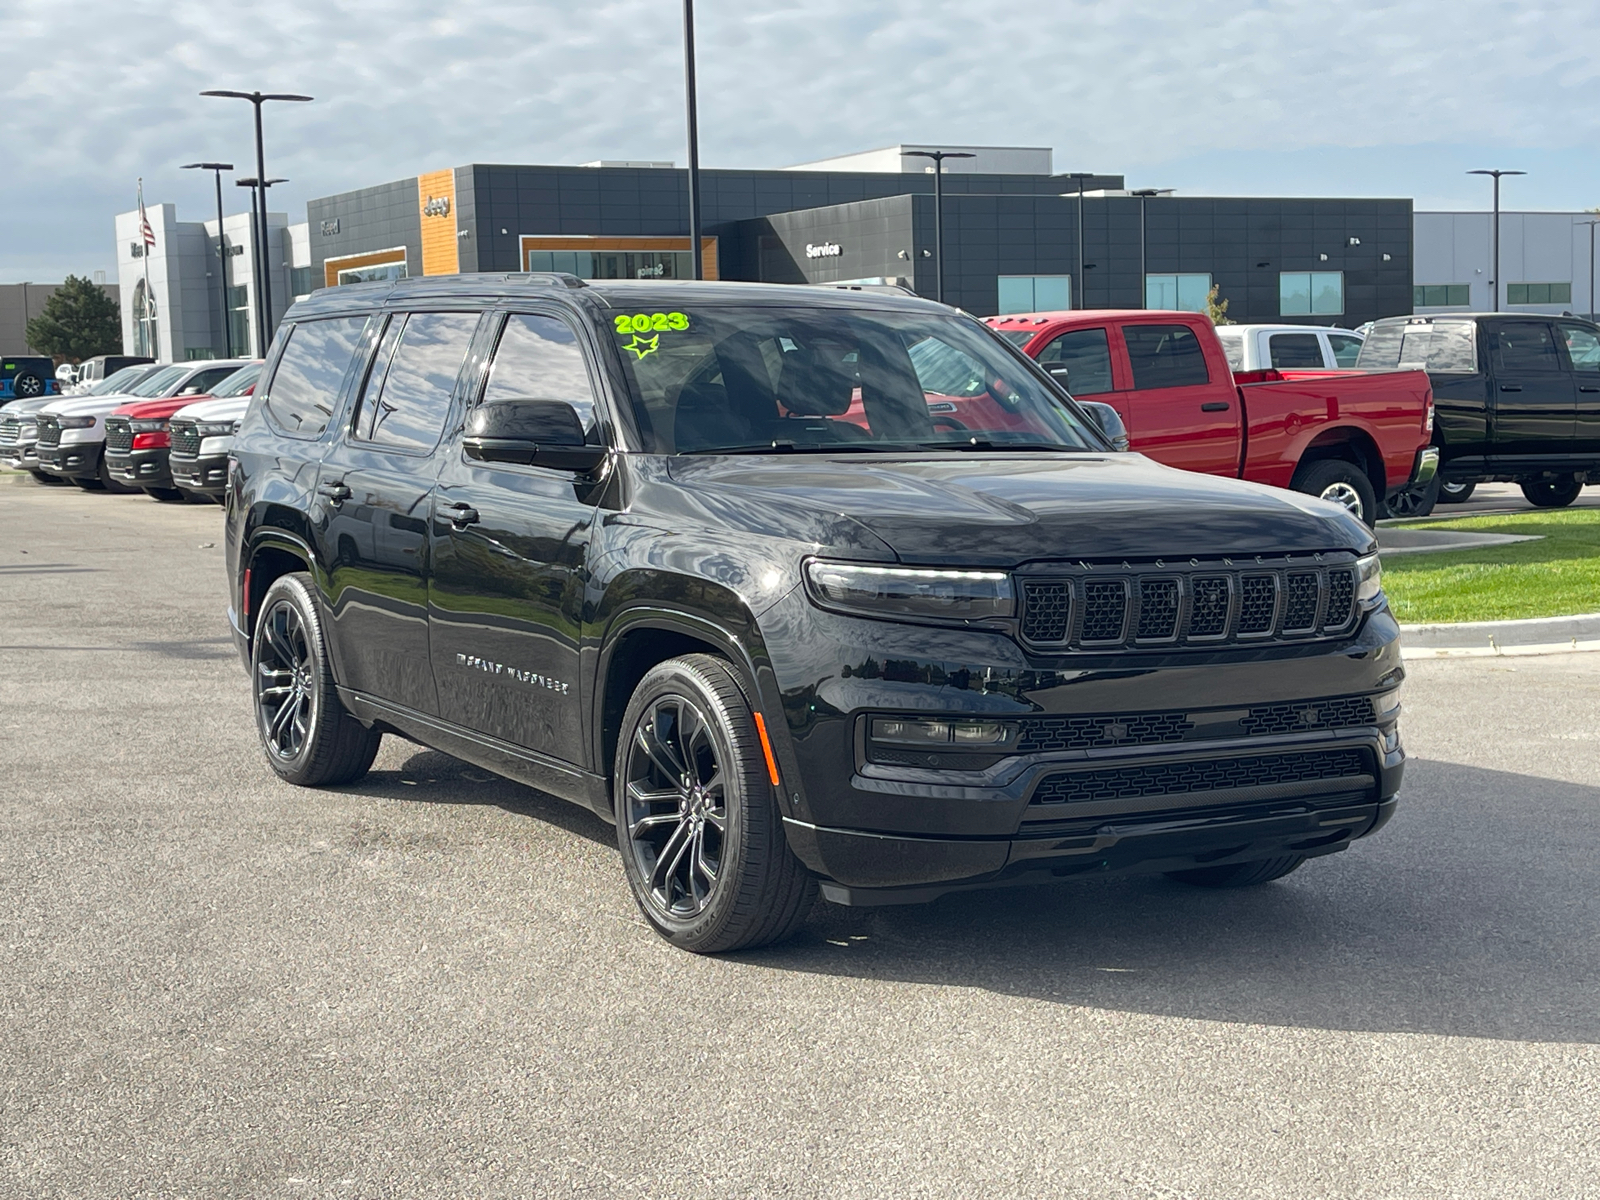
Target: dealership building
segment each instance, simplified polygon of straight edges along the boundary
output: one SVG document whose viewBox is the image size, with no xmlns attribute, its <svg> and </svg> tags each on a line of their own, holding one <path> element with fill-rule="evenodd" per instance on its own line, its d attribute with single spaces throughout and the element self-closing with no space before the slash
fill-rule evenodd
<svg viewBox="0 0 1600 1200">
<path fill-rule="evenodd" d="M 939 293 L 934 180 L 927 150 L 971 156 L 945 159 L 943 177 L 944 299 L 977 315 L 1072 308 L 1202 308 L 1213 286 L 1234 320 L 1346 326 L 1400 313 L 1491 307 L 1491 220 L 1486 213 L 1414 213 L 1409 199 L 1203 197 L 1127 187 L 1123 175 L 1055 170 L 1048 148 L 906 145 L 775 170 L 703 170 L 701 262 L 707 278 L 785 283 L 897 282 L 929 297 Z M 579 166 L 469 164 L 310 201 L 304 224 L 271 212 L 266 254 L 275 322 L 293 299 L 317 288 L 373 280 L 470 272 L 565 271 L 587 278 L 686 278 L 692 275 L 686 172 L 666 162 L 602 161 Z M 172 359 L 261 351 L 260 332 L 252 328 L 255 280 L 248 215 L 182 223 L 170 203 L 149 207 L 158 243 L 145 255 L 135 212 L 117 217 L 118 270 L 126 346 Z M 1593 275 L 1585 213 L 1505 213 L 1502 218 L 1500 307 L 1515 311 L 1587 311 Z"/>
</svg>

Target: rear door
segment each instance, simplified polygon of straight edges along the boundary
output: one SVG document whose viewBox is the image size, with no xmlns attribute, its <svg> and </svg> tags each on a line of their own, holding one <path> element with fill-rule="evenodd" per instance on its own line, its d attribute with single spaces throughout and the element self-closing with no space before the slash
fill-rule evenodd
<svg viewBox="0 0 1600 1200">
<path fill-rule="evenodd" d="M 1494 382 L 1491 455 L 1498 459 L 1571 454 L 1576 430 L 1576 403 L 1574 383 L 1554 326 L 1549 321 L 1529 318 L 1496 319 L 1487 325 Z"/>
<path fill-rule="evenodd" d="M 471 460 L 463 453 L 459 427 L 446 442 L 431 523 L 430 639 L 441 717 L 465 727 L 578 766 L 585 763 L 579 661 L 586 555 L 595 508 L 593 482 L 569 470 Z M 480 402 L 520 398 L 560 399 L 576 406 L 591 439 L 599 440 L 592 357 L 575 328 L 553 312 L 530 311 L 509 314 L 493 338 L 494 350 Z"/>
<path fill-rule="evenodd" d="M 1581 453 L 1600 456 L 1600 330 L 1586 323 L 1558 321 L 1557 327 L 1562 339 L 1575 386 L 1575 448 Z"/>
<path fill-rule="evenodd" d="M 1177 468 L 1232 476 L 1238 475 L 1241 412 L 1231 373 L 1218 350 L 1213 363 L 1196 330 L 1187 324 L 1154 321 L 1125 323 L 1114 327 L 1123 344 L 1131 376 L 1129 389 L 1110 398 L 1124 418 L 1133 449 Z"/>
<path fill-rule="evenodd" d="M 438 462 L 433 453 L 441 439 L 480 316 L 477 312 L 390 313 L 362 383 L 351 419 L 323 461 L 317 482 L 318 533 L 327 574 L 326 610 L 341 683 L 353 689 L 422 713 L 437 714 L 438 706 L 430 660 L 427 615 L 428 517 Z"/>
</svg>

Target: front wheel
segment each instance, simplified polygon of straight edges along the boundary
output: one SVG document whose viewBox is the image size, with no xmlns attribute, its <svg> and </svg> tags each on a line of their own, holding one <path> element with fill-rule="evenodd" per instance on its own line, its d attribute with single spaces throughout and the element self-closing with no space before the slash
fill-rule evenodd
<svg viewBox="0 0 1600 1200">
<path fill-rule="evenodd" d="M 663 662 L 644 676 L 628 705 L 619 734 L 613 777 L 618 839 L 630 888 L 644 917 L 667 941 L 698 954 L 763 946 L 789 937 L 806 919 L 816 895 L 816 882 L 788 847 L 750 702 L 730 663 L 709 655 L 693 654 Z"/>
<path fill-rule="evenodd" d="M 1340 505 L 1369 527 L 1374 526 L 1378 513 L 1377 498 L 1371 482 L 1360 468 L 1354 464 L 1340 459 L 1328 459 L 1313 463 L 1301 469 L 1291 485 L 1294 489 Z"/>
<path fill-rule="evenodd" d="M 1440 486 L 1438 499 L 1440 503 L 1453 504 L 1459 504 L 1467 502 L 1475 491 L 1476 483 L 1471 481 L 1467 482 L 1459 482 L 1445 481 Z"/>
<path fill-rule="evenodd" d="M 1584 484 L 1575 478 L 1529 481 L 1521 483 L 1521 490 L 1529 503 L 1540 508 L 1559 508 L 1571 505 L 1582 491 Z"/>
<path fill-rule="evenodd" d="M 1267 859 L 1223 866 L 1197 868 L 1166 873 L 1169 878 L 1192 885 L 1213 888 L 1236 888 L 1260 885 L 1284 877 L 1298 868 L 1306 860 L 1304 855 L 1290 854 Z"/>
<path fill-rule="evenodd" d="M 308 573 L 293 573 L 274 580 L 263 599 L 252 641 L 252 679 L 258 731 L 269 765 L 282 778 L 294 785 L 312 787 L 349 783 L 367 774 L 381 742 L 381 733 L 363 726 L 345 709 L 336 692 L 319 615 L 315 605 Z"/>
</svg>

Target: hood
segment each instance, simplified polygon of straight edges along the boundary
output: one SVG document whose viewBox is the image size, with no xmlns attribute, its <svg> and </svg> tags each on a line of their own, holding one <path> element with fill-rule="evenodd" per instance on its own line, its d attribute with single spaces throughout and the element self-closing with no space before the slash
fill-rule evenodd
<svg viewBox="0 0 1600 1200">
<path fill-rule="evenodd" d="M 0 407 L 0 417 L 25 415 L 34 414 L 50 404 L 60 402 L 60 396 L 51 396 L 14 400 Z"/>
<path fill-rule="evenodd" d="M 1139 455 L 963 454 L 913 458 L 737 457 L 671 458 L 673 480 L 700 493 L 720 493 L 723 511 L 736 511 L 741 502 L 763 510 L 773 505 L 847 519 L 876 536 L 906 563 L 1012 566 L 1036 560 L 1215 556 L 1367 549 L 1375 543 L 1370 532 L 1341 508 L 1300 493 L 1168 468 Z"/>
<path fill-rule="evenodd" d="M 209 397 L 186 397 L 172 397 L 150 400 L 141 400 L 124 404 L 115 409 L 111 415 L 123 416 L 132 419 L 168 418 L 185 407 L 203 400 L 209 400 Z"/>
<path fill-rule="evenodd" d="M 121 394 L 99 396 L 58 398 L 39 411 L 52 415 L 69 416 L 81 415 L 104 416 L 124 405 L 142 402 L 142 398 Z"/>
<path fill-rule="evenodd" d="M 218 421 L 242 417 L 249 405 L 250 396 L 245 396 L 210 399 L 189 403 L 172 414 L 173 419 L 190 419 L 198 421 Z"/>
</svg>

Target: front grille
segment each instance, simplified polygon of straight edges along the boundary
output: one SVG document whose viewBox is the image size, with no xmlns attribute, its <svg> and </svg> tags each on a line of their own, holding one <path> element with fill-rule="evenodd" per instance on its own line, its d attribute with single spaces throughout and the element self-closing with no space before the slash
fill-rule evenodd
<svg viewBox="0 0 1600 1200">
<path fill-rule="evenodd" d="M 1152 746 L 1223 737 L 1267 735 L 1371 726 L 1376 718 L 1371 697 L 1342 697 L 1329 699 L 1254 706 L 1247 709 L 1191 712 L 1179 711 L 1097 715 L 1053 715 L 1021 718 L 1016 753 L 1038 753 L 1123 746 Z"/>
<path fill-rule="evenodd" d="M 1368 755 L 1356 748 L 1307 753 L 1264 755 L 1203 761 L 1153 764 L 1057 774 L 1046 777 L 1036 790 L 1031 803 L 1036 806 L 1110 801 L 1348 778 L 1368 773 Z"/>
<path fill-rule="evenodd" d="M 1084 564 L 1019 577 L 1021 638 L 1032 646 L 1065 649 L 1095 650 L 1264 641 L 1334 635 L 1346 631 L 1354 619 L 1354 564 L 1348 561 L 1324 563 L 1321 555 L 1301 555 L 1236 567 L 1232 560 L 1206 564 L 1192 559 L 1187 568 L 1172 568 L 1162 561 L 1145 566 L 1123 564 L 1109 568 Z"/>
<path fill-rule="evenodd" d="M 61 428 L 57 419 L 52 416 L 42 415 L 37 418 L 37 442 L 40 448 L 52 448 L 60 445 Z"/>
<path fill-rule="evenodd" d="M 170 443 L 170 455 L 195 458 L 199 454 L 201 439 L 198 434 L 196 425 L 190 421 L 174 422 L 169 425 Z"/>
<path fill-rule="evenodd" d="M 108 452 L 125 453 L 131 451 L 133 444 L 133 435 L 130 424 L 127 418 L 112 417 L 107 419 L 105 426 L 106 436 L 106 448 Z"/>
<path fill-rule="evenodd" d="M 0 446 L 14 446 L 19 443 L 20 422 L 15 418 L 0 419 Z"/>
</svg>

